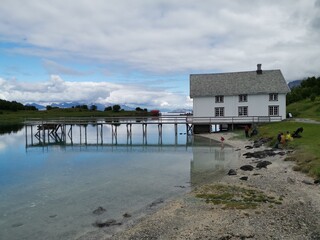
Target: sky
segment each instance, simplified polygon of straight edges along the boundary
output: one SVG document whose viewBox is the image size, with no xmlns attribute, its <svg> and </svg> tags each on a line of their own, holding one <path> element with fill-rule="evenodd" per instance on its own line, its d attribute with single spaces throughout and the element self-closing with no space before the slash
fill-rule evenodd
<svg viewBox="0 0 320 240">
<path fill-rule="evenodd" d="M 247 71 L 254 71 L 260 62 L 263 70 L 280 69 L 287 82 L 320 75 L 320 0 L 200 0 L 62 0 L 1 0 L 0 9 L 0 99 L 25 103 L 79 102 L 105 104 L 122 104 L 134 107 L 165 109 L 192 108 L 192 101 L 189 97 L 189 75 L 196 73 L 213 73 Z"/>
</svg>

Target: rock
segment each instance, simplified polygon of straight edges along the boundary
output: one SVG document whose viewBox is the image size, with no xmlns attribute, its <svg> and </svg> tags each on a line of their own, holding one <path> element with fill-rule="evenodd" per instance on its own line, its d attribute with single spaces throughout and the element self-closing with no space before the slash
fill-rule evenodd
<svg viewBox="0 0 320 240">
<path fill-rule="evenodd" d="M 163 199 L 160 199 L 156 200 L 149 205 L 149 207 L 153 207 L 164 202 L 164 200 Z"/>
<path fill-rule="evenodd" d="M 182 188 L 186 188 L 186 186 L 181 186 L 183 185 L 179 186 L 175 186 L 175 187 Z"/>
<path fill-rule="evenodd" d="M 55 215 L 51 215 L 48 217 L 53 218 L 57 217 L 57 214 L 53 214 Z"/>
<path fill-rule="evenodd" d="M 93 225 L 93 226 L 101 228 L 104 227 L 108 227 L 118 225 L 122 225 L 122 223 L 120 222 L 115 221 L 117 220 L 111 219 L 106 221 L 97 220 Z"/>
<path fill-rule="evenodd" d="M 100 215 L 106 211 L 107 210 L 102 207 L 100 206 L 92 212 L 93 214 Z"/>
<path fill-rule="evenodd" d="M 251 146 L 245 146 L 246 149 L 253 149 L 253 147 Z"/>
<path fill-rule="evenodd" d="M 288 183 L 293 184 L 297 181 L 296 180 L 290 177 L 288 177 L 287 180 Z"/>
<path fill-rule="evenodd" d="M 246 171 L 251 171 L 255 168 L 253 166 L 249 165 L 244 165 L 240 167 L 241 170 Z"/>
<path fill-rule="evenodd" d="M 320 184 L 320 179 L 316 179 L 314 182 L 314 184 Z"/>
<path fill-rule="evenodd" d="M 271 162 L 267 161 L 264 161 L 260 162 L 255 166 L 260 169 L 263 168 L 267 168 L 268 165 L 273 164 Z"/>
<path fill-rule="evenodd" d="M 269 156 L 275 156 L 277 153 L 273 150 L 269 149 L 265 149 L 267 150 L 252 152 L 254 153 L 248 152 L 243 154 L 243 156 L 246 156 L 246 158 L 258 158 L 260 159 L 265 158 Z"/>
<path fill-rule="evenodd" d="M 14 228 L 19 227 L 25 225 L 22 223 L 16 223 L 10 226 Z"/>
<path fill-rule="evenodd" d="M 309 185 L 313 185 L 313 183 L 312 182 L 307 180 L 303 180 L 302 183 Z"/>
<path fill-rule="evenodd" d="M 124 213 L 123 216 L 123 217 L 128 218 L 130 218 L 132 215 L 128 213 Z"/>
<path fill-rule="evenodd" d="M 232 169 L 230 169 L 228 173 L 228 175 L 237 175 L 237 174 L 236 170 Z"/>
<path fill-rule="evenodd" d="M 248 180 L 248 176 L 244 176 L 239 179 L 242 180 L 247 181 Z"/>
</svg>

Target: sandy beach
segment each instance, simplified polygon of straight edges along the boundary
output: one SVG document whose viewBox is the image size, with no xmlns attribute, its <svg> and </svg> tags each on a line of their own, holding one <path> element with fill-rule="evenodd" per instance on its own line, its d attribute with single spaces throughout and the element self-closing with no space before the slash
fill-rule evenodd
<svg viewBox="0 0 320 240">
<path fill-rule="evenodd" d="M 313 239 L 320 239 L 320 184 L 314 184 L 314 180 L 303 174 L 292 170 L 293 162 L 283 160 L 291 153 L 284 150 L 276 152 L 276 156 L 269 156 L 259 159 L 253 157 L 248 158 L 243 154 L 266 150 L 265 145 L 258 148 L 246 149 L 254 143 L 249 140 L 235 140 L 232 133 L 218 134 L 206 134 L 202 136 L 219 141 L 222 135 L 225 139 L 225 143 L 234 147 L 239 153 L 240 158 L 238 167 L 233 169 L 237 175 L 228 175 L 228 170 L 222 179 L 208 183 L 204 186 L 194 187 L 191 192 L 184 195 L 183 197 L 160 204 L 156 212 L 142 217 L 138 221 L 132 222 L 128 221 L 124 226 L 114 226 L 102 228 L 95 232 L 79 238 L 80 239 L 138 239 L 215 239 L 219 240 L 238 239 L 286 239 L 290 240 Z M 217 186 L 227 188 L 231 186 L 242 191 L 247 190 L 259 195 L 269 197 L 259 202 L 253 207 L 230 208 L 223 204 L 215 204 L 207 199 L 201 198 L 197 195 L 205 189 L 211 189 Z M 250 171 L 246 171 L 239 168 L 245 165 L 250 165 L 254 168 Z M 270 162 L 266 167 L 257 167 L 258 163 L 264 161 Z"/>
</svg>

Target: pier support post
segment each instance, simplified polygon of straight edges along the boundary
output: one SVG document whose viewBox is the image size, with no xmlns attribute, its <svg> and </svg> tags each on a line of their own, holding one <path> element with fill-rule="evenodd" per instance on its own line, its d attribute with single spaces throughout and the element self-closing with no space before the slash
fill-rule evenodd
<svg viewBox="0 0 320 240">
<path fill-rule="evenodd" d="M 147 144 L 147 124 L 145 123 L 142 124 L 143 138 L 143 144 Z"/>
</svg>

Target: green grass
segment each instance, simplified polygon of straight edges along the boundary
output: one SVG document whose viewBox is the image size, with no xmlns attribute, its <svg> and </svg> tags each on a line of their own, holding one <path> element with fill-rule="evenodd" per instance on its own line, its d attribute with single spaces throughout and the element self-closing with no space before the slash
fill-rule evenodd
<svg viewBox="0 0 320 240">
<path fill-rule="evenodd" d="M 119 117 L 123 116 L 140 116 L 150 114 L 150 113 L 134 111 L 122 111 L 118 112 L 108 111 L 94 111 L 77 109 L 73 109 L 56 109 L 41 111 L 18 111 L 14 112 L 10 111 L 0 111 L 0 125 L 5 125 L 22 124 L 26 118 L 39 118 L 44 119 L 64 117 L 110 117 L 115 116 Z"/>
<path fill-rule="evenodd" d="M 282 204 L 282 197 L 267 196 L 264 192 L 254 189 L 246 188 L 232 185 L 216 184 L 211 184 L 209 185 L 205 185 L 203 186 L 195 192 L 196 197 L 200 198 L 205 199 L 206 203 L 211 203 L 217 205 L 223 205 L 222 209 L 253 209 L 257 208 L 260 204 L 264 203 L 275 204 Z"/>
<path fill-rule="evenodd" d="M 295 138 L 286 145 L 285 148 L 292 149 L 296 150 L 294 152 L 287 160 L 291 160 L 296 162 L 295 170 L 301 171 L 311 176 L 316 178 L 320 178 L 320 143 L 319 139 L 320 133 L 320 124 L 302 123 L 291 121 L 284 121 L 282 122 L 272 123 L 259 126 L 259 134 L 256 138 L 263 137 L 274 137 L 269 146 L 274 146 L 278 132 L 284 132 L 288 131 L 292 132 L 302 126 L 304 130 L 300 138 Z"/>
<path fill-rule="evenodd" d="M 289 112 L 293 114 L 293 117 L 302 118 L 308 118 L 320 121 L 320 97 L 318 97 L 314 100 L 316 101 L 310 101 L 312 100 L 308 99 L 293 103 L 287 106 L 287 111 L 289 114 Z"/>
</svg>

